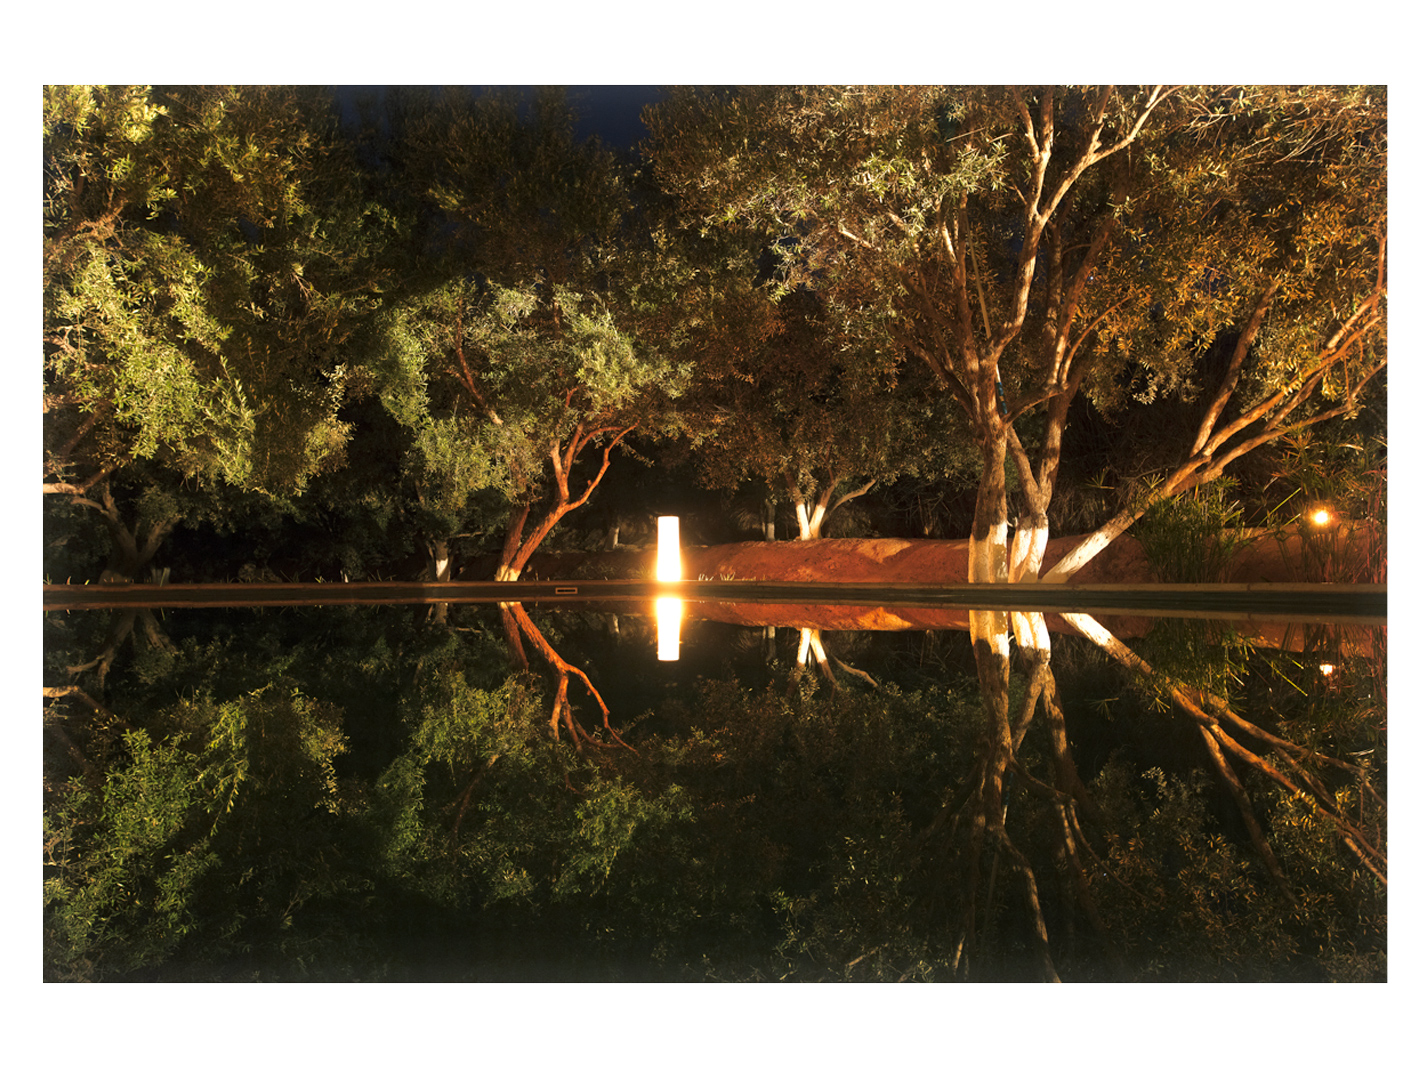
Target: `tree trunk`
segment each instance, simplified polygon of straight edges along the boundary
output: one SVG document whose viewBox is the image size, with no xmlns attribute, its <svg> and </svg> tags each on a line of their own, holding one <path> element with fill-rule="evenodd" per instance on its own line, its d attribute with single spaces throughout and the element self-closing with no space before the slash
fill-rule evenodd
<svg viewBox="0 0 1421 1077">
<path fill-rule="evenodd" d="M 166 537 L 180 520 L 177 515 L 150 522 L 146 535 L 141 534 L 138 521 L 131 529 L 124 523 L 108 485 L 101 486 L 99 502 L 83 497 L 74 497 L 74 503 L 97 510 L 110 534 L 114 549 L 102 578 L 109 582 L 133 582 L 152 560 Z"/>
<path fill-rule="evenodd" d="M 452 560 L 447 539 L 442 538 L 429 540 L 427 547 L 430 559 L 430 574 L 434 582 L 449 582 L 452 578 Z M 448 622 L 449 603 L 438 603 L 431 608 L 430 618 L 434 623 L 444 624 Z"/>
<path fill-rule="evenodd" d="M 514 508 L 511 514 L 500 562 L 495 571 L 494 579 L 498 582 L 513 582 L 518 580 L 527 558 L 531 554 L 531 550 L 525 552 L 521 549 L 523 530 L 531 510 L 531 505 L 525 503 Z"/>
<path fill-rule="evenodd" d="M 876 480 L 871 480 L 860 487 L 847 492 L 836 499 L 834 493 L 841 483 L 832 476 L 820 490 L 812 504 L 802 494 L 798 486 L 791 483 L 790 491 L 799 527 L 799 540 L 804 541 L 821 539 L 826 519 L 845 503 L 869 491 L 875 484 Z"/>
<path fill-rule="evenodd" d="M 799 540 L 804 541 L 819 539 L 821 535 L 821 529 L 825 514 L 825 507 L 822 500 L 816 503 L 812 508 L 803 499 L 796 499 L 794 503 L 796 515 L 799 527 Z"/>
</svg>

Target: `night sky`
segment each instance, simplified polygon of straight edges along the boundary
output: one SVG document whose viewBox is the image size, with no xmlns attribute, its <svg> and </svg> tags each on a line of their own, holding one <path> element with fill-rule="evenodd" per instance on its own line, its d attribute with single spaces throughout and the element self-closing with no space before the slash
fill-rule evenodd
<svg viewBox="0 0 1421 1077">
<path fill-rule="evenodd" d="M 575 132 L 581 140 L 597 134 L 607 145 L 619 150 L 630 150 L 648 134 L 640 119 L 642 108 L 665 98 L 665 90 L 659 86 L 640 85 L 569 85 L 565 87 L 580 118 Z M 341 85 L 334 88 L 345 122 L 353 122 L 356 118 L 356 102 L 362 94 L 379 93 L 385 87 L 366 85 Z"/>
<path fill-rule="evenodd" d="M 609 145 L 619 149 L 630 149 L 647 136 L 647 132 L 640 118 L 643 107 L 664 99 L 665 91 L 662 87 L 637 85 L 629 86 L 602 85 L 598 86 L 568 86 L 570 99 L 581 116 L 577 130 L 578 136 L 585 137 L 596 134 Z"/>
</svg>

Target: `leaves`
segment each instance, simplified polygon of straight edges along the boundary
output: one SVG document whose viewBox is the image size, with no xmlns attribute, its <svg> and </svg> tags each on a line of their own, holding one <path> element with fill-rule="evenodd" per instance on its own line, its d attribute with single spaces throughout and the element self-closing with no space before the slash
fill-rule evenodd
<svg viewBox="0 0 1421 1077">
<path fill-rule="evenodd" d="M 343 399 L 338 371 L 357 349 L 375 267 L 367 259 L 373 235 L 357 193 L 341 182 L 351 173 L 315 102 L 297 90 L 70 87 L 46 91 L 45 327 L 47 395 L 84 415 L 103 409 L 105 422 L 58 450 L 78 418 L 52 418 L 51 472 L 153 458 L 184 473 L 269 492 L 298 492 L 312 475 L 338 462 L 348 430 L 335 417 Z"/>
</svg>

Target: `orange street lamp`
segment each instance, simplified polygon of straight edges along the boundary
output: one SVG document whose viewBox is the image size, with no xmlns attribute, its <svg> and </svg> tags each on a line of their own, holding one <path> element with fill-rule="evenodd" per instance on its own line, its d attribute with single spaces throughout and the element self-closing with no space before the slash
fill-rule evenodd
<svg viewBox="0 0 1421 1077">
<path fill-rule="evenodd" d="M 658 517 L 657 581 L 666 582 L 681 581 L 682 575 L 679 541 L 679 518 L 674 516 Z M 679 633 L 682 611 L 682 600 L 674 598 L 659 598 L 655 601 L 658 635 L 658 660 L 673 661 L 679 659 Z"/>
</svg>

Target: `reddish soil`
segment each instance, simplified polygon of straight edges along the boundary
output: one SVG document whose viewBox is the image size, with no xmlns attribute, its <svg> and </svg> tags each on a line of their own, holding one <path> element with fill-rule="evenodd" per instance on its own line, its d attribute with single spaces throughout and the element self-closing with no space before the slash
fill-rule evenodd
<svg viewBox="0 0 1421 1077">
<path fill-rule="evenodd" d="M 829 582 L 926 583 L 967 583 L 967 540 L 823 539 L 787 542 L 755 542 L 683 549 L 684 578 Z M 739 624 L 872 630 L 967 629 L 967 611 L 873 607 L 735 603 L 731 604 L 696 604 L 693 616 Z M 1142 549 L 1134 539 L 1124 535 L 1073 578 L 1072 583 L 1122 583 L 1154 581 Z M 1135 637 L 1148 630 L 1149 619 L 1120 617 L 1102 620 L 1117 635 Z M 1049 541 L 1045 562 L 1048 566 L 1069 550 L 1078 539 L 1065 537 Z M 1053 631 L 1072 631 L 1061 618 L 1048 614 L 1047 625 Z"/>
</svg>

